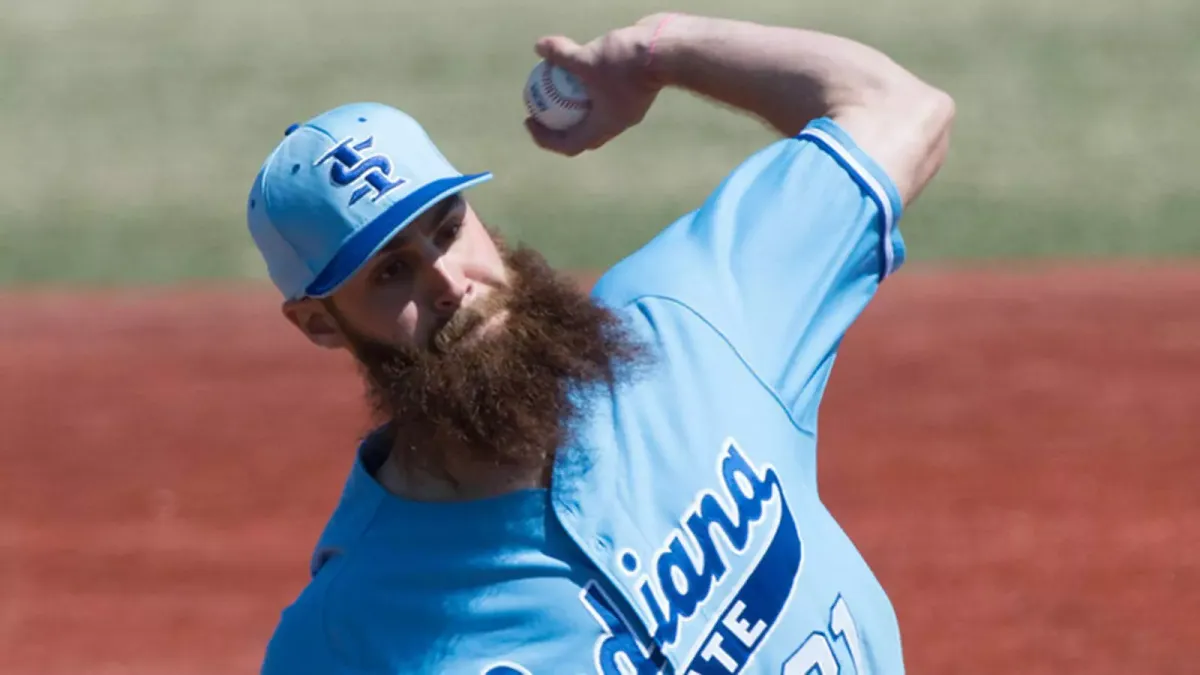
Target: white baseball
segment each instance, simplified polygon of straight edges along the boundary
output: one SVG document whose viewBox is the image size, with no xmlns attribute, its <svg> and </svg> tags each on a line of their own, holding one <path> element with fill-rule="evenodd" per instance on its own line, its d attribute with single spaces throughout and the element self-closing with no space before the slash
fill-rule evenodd
<svg viewBox="0 0 1200 675">
<path fill-rule="evenodd" d="M 587 114 L 590 107 L 590 99 L 585 88 L 579 80 L 565 69 L 540 61 L 531 72 L 524 90 L 524 101 L 529 114 L 544 126 L 556 130 L 563 130 L 578 124 Z"/>
</svg>

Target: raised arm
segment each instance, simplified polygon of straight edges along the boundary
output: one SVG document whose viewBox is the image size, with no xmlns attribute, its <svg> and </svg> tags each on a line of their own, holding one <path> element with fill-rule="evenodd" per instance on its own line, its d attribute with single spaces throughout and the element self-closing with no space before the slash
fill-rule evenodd
<svg viewBox="0 0 1200 675">
<path fill-rule="evenodd" d="M 848 132 L 862 150 L 874 159 L 894 181 L 904 204 L 911 202 L 939 169 L 945 157 L 955 108 L 951 97 L 921 80 L 879 51 L 849 39 L 803 29 L 763 25 L 742 21 L 682 14 L 654 14 L 627 28 L 615 30 L 581 47 L 565 37 L 545 38 L 537 44 L 538 54 L 578 75 L 593 94 L 593 113 L 578 127 L 558 135 L 529 123 L 535 139 L 545 148 L 570 155 L 599 147 L 642 119 L 662 86 L 676 87 L 707 97 L 759 117 L 784 135 L 794 135 L 813 119 L 829 116 Z"/>
<path fill-rule="evenodd" d="M 740 21 L 700 17 L 655 15 L 643 22 L 660 30 L 653 58 L 647 58 L 652 77 L 666 85 L 679 87 L 719 101 L 758 116 L 784 135 L 795 135 L 813 119 L 828 115 L 846 129 L 867 154 L 874 158 L 895 181 L 905 203 L 916 196 L 940 166 L 946 153 L 955 104 L 947 94 L 929 85 L 875 49 L 845 38 L 796 28 L 766 26 Z"/>
</svg>

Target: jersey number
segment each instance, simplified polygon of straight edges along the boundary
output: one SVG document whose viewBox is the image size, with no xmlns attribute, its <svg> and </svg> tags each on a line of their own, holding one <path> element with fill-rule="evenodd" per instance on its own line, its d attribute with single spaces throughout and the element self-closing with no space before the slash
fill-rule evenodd
<svg viewBox="0 0 1200 675">
<path fill-rule="evenodd" d="M 841 672 L 841 667 L 833 651 L 832 642 L 840 640 L 844 642 L 850 655 L 851 662 L 857 675 L 870 675 L 865 661 L 862 657 L 858 631 L 845 599 L 839 595 L 830 612 L 828 632 L 818 631 L 811 634 L 794 654 L 785 662 L 782 675 L 836 675 Z"/>
</svg>

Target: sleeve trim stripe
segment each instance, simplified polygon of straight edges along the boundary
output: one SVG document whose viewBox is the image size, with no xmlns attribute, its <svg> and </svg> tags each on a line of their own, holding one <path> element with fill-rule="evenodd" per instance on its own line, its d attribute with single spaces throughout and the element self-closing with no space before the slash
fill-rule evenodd
<svg viewBox="0 0 1200 675">
<path fill-rule="evenodd" d="M 834 156 L 868 192 L 879 209 L 882 219 L 882 240 L 884 263 L 882 277 L 886 278 L 894 271 L 895 257 L 893 242 L 893 233 L 896 217 L 887 189 L 852 153 L 830 134 L 821 129 L 809 127 L 800 133 L 796 138 L 812 140 L 822 146 Z"/>
</svg>

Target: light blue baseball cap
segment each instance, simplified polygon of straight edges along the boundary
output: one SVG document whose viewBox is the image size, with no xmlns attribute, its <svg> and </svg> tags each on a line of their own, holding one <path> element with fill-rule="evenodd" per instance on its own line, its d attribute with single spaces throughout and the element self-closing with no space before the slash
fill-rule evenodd
<svg viewBox="0 0 1200 675">
<path fill-rule="evenodd" d="M 431 206 L 452 195 L 493 177 L 490 172 L 465 175 L 454 168 L 415 119 L 395 108 L 377 103 L 353 103 L 327 111 L 304 123 L 289 126 L 282 141 L 267 158 L 254 180 L 246 207 L 250 233 L 264 259 L 271 279 L 286 298 L 325 297 L 333 293 L 396 235 Z"/>
</svg>

